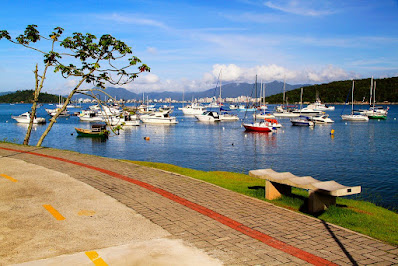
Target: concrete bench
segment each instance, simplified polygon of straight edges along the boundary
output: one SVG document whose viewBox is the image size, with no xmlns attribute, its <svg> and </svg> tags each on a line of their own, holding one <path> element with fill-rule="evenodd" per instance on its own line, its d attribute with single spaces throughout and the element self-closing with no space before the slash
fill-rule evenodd
<svg viewBox="0 0 398 266">
<path fill-rule="evenodd" d="M 349 187 L 340 184 L 334 181 L 320 181 L 308 176 L 298 177 L 289 172 L 276 172 L 271 169 L 259 169 L 249 171 L 249 175 L 258 178 L 266 180 L 265 191 L 265 197 L 269 200 L 277 199 L 283 195 L 291 195 L 291 187 L 295 187 L 308 190 L 309 191 L 308 208 L 308 212 L 313 213 L 324 211 L 329 206 L 336 204 L 336 197 L 357 194 L 361 192 L 361 186 Z"/>
</svg>

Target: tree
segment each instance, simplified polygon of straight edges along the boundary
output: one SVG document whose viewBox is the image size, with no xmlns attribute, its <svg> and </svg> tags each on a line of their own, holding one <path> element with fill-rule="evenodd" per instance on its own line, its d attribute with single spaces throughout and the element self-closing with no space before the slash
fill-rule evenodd
<svg viewBox="0 0 398 266">
<path fill-rule="evenodd" d="M 63 29 L 59 27 L 55 28 L 53 33 L 47 38 L 40 35 L 36 25 L 28 25 L 25 34 L 18 37 L 13 41 L 7 31 L 0 31 L 0 39 L 5 38 L 14 43 L 19 44 L 42 53 L 44 57 L 45 70 L 42 76 L 36 75 L 36 83 L 35 96 L 39 94 L 44 82 L 47 69 L 50 66 L 54 67 L 54 72 L 59 73 L 65 78 L 78 77 L 78 82 L 74 89 L 70 92 L 63 105 L 51 119 L 49 124 L 45 131 L 40 138 L 36 146 L 41 146 L 44 139 L 50 131 L 57 118 L 66 108 L 74 94 L 79 93 L 94 96 L 93 89 L 80 89 L 81 85 L 85 83 L 93 84 L 96 87 L 104 89 L 107 83 L 114 85 L 123 85 L 131 82 L 138 77 L 138 74 L 147 71 L 149 73 L 150 69 L 146 64 L 142 64 L 141 60 L 133 55 L 131 48 L 121 41 L 108 34 L 103 35 L 98 39 L 92 34 L 73 33 L 73 35 L 61 41 L 59 39 L 63 33 Z M 52 41 L 52 49 L 48 52 L 44 52 L 31 46 L 30 42 L 37 42 L 41 38 Z M 58 53 L 53 49 L 56 42 L 63 51 Z M 131 71 L 132 66 L 137 66 L 137 71 Z M 32 108 L 32 117 L 36 110 Z"/>
</svg>

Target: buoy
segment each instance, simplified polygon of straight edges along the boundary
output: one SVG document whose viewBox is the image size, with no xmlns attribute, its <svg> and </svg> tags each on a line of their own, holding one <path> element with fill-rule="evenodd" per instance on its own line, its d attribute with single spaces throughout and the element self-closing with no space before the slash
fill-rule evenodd
<svg viewBox="0 0 398 266">
<path fill-rule="evenodd" d="M 334 135 L 335 130 L 333 128 L 330 133 L 330 135 Z"/>
<path fill-rule="evenodd" d="M 347 122 L 344 124 L 347 125 Z"/>
<path fill-rule="evenodd" d="M 226 130 L 224 129 L 226 128 L 222 127 L 223 130 Z"/>
<path fill-rule="evenodd" d="M 150 139 L 150 137 L 144 137 L 144 140 L 149 141 Z"/>
</svg>

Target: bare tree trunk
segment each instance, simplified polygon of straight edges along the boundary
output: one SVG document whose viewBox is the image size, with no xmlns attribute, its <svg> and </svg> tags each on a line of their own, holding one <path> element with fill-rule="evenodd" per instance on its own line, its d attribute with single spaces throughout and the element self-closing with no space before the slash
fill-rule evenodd
<svg viewBox="0 0 398 266">
<path fill-rule="evenodd" d="M 73 96 L 78 90 L 78 89 L 81 85 L 86 79 L 84 76 L 81 81 L 79 83 L 70 93 L 64 103 L 62 107 L 58 109 L 57 113 L 50 119 L 50 123 L 46 129 L 43 133 L 38 142 L 35 146 L 40 147 L 45 138 L 48 134 L 52 127 L 55 122 L 56 124 L 56 120 L 63 111 L 66 110 L 67 105 L 70 103 L 71 99 Z"/>
<path fill-rule="evenodd" d="M 39 82 L 38 77 L 38 66 L 36 63 L 36 68 L 34 72 L 35 74 L 35 86 L 34 97 L 34 101 L 32 107 L 32 114 L 30 117 L 30 119 L 29 126 L 24 139 L 23 145 L 28 145 L 33 125 L 34 117 L 34 115 L 36 112 L 38 97 L 39 94 L 38 93 Z"/>
<path fill-rule="evenodd" d="M 43 76 L 41 78 L 40 86 L 39 83 L 38 66 L 36 63 L 36 70 L 34 71 L 35 75 L 35 85 L 34 98 L 31 110 L 31 114 L 30 119 L 29 126 L 24 139 L 23 145 L 28 145 L 31 134 L 34 119 L 36 116 L 37 107 L 37 103 L 39 98 L 40 92 L 43 86 L 44 78 L 45 80 L 46 72 L 47 70 L 50 65 L 51 64 L 47 63 L 43 72 Z"/>
</svg>

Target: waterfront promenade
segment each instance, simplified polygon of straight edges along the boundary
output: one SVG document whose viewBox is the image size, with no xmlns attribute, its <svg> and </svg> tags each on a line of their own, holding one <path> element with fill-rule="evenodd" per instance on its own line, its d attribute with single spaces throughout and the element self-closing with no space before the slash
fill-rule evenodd
<svg viewBox="0 0 398 266">
<path fill-rule="evenodd" d="M 398 264 L 398 248 L 356 233 L 289 210 L 187 177 L 114 159 L 82 154 L 76 152 L 0 143 L 0 152 L 0 265 L 23 263 L 42 265 L 48 264 L 91 265 L 146 265 L 267 265 L 290 264 L 339 265 Z"/>
</svg>

